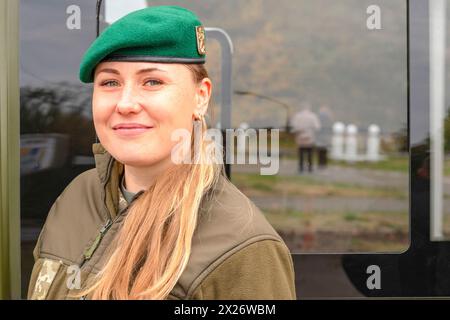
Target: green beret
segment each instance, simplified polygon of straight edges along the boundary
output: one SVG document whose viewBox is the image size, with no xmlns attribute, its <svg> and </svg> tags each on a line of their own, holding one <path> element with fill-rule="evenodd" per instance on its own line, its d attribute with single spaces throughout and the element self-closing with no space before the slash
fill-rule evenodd
<svg viewBox="0 0 450 320">
<path fill-rule="evenodd" d="M 116 21 L 103 31 L 99 37 L 94 41 L 85 53 L 80 64 L 79 77 L 82 82 L 86 83 L 93 82 L 93 74 L 96 66 L 103 61 L 127 61 L 196 64 L 205 64 L 205 33 L 204 28 L 196 15 L 187 9 L 176 6 L 155 6 L 132 12 Z"/>
</svg>

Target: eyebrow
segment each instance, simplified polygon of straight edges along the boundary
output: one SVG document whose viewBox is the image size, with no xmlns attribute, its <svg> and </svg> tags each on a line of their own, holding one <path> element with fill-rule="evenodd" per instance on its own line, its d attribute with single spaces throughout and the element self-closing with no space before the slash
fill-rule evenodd
<svg viewBox="0 0 450 320">
<path fill-rule="evenodd" d="M 157 68 L 153 67 L 155 68 L 148 68 L 142 69 L 137 72 L 136 73 L 136 74 L 140 74 L 150 72 L 156 71 L 167 72 L 167 71 Z"/>
<path fill-rule="evenodd" d="M 101 69 L 100 72 L 99 70 L 97 74 L 99 74 L 103 72 L 108 73 L 116 74 L 118 75 L 120 74 L 117 70 L 109 68 L 103 68 L 105 69 Z"/>
<path fill-rule="evenodd" d="M 167 71 L 157 68 L 144 68 L 146 69 L 142 69 L 136 72 L 137 75 L 144 73 L 157 71 L 166 72 L 168 72 Z M 117 74 L 115 75 L 120 75 L 120 72 L 115 69 L 109 68 L 103 68 L 105 69 L 101 69 L 98 73 L 99 74 L 103 72 L 108 73 Z"/>
</svg>

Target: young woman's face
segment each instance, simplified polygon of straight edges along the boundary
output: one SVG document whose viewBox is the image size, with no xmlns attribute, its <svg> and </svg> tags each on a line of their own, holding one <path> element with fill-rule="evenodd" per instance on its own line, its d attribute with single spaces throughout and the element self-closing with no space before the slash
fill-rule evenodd
<svg viewBox="0 0 450 320">
<path fill-rule="evenodd" d="M 138 62 L 103 62 L 96 67 L 94 78 L 93 103 L 93 118 L 96 132 L 100 141 L 105 148 L 115 159 L 127 165 L 139 167 L 150 166 L 170 157 L 172 149 L 177 142 L 171 139 L 173 130 L 185 129 L 192 133 L 192 123 L 194 114 L 206 112 L 211 90 L 211 84 L 209 79 L 205 79 L 199 84 L 194 82 L 193 74 L 186 66 L 179 64 L 173 64 Z"/>
</svg>

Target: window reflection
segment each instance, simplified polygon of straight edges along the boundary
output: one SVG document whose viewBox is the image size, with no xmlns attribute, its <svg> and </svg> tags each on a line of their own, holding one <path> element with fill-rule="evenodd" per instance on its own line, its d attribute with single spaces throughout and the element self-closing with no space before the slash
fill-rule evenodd
<svg viewBox="0 0 450 320">
<path fill-rule="evenodd" d="M 234 44 L 232 128 L 255 129 L 259 139 L 260 129 L 270 130 L 266 140 L 270 151 L 272 129 L 279 129 L 279 149 L 271 155 L 279 157 L 279 169 L 276 175 L 261 175 L 260 165 L 232 164 L 232 181 L 252 199 L 294 252 L 399 252 L 408 248 L 408 183 L 406 2 L 402 0 L 378 0 L 383 25 L 379 31 L 367 28 L 367 9 L 373 1 L 350 0 L 290 1 L 286 0 L 236 1 L 179 1 L 170 4 L 185 6 L 197 12 L 207 27 L 223 28 L 230 36 Z M 27 279 L 33 263 L 31 253 L 51 204 L 75 176 L 93 166 L 91 146 L 95 139 L 90 110 L 91 88 L 77 82 L 78 65 L 84 51 L 95 37 L 95 1 L 80 0 L 74 1 L 49 0 L 38 4 L 30 0 L 21 0 L 21 194 L 23 279 Z M 210 126 L 217 127 L 220 120 L 220 49 L 217 43 L 209 42 L 207 66 L 215 87 L 208 118 Z M 81 30 L 67 30 L 65 8 L 74 4 L 79 5 L 82 13 Z M 234 150 L 234 155 L 252 156 L 244 144 Z M 167 1 L 151 0 L 150 5 L 167 4 Z M 105 6 L 112 6 L 113 1 L 106 1 Z M 28 281 L 23 281 L 24 293 Z"/>
<path fill-rule="evenodd" d="M 20 65 L 20 91 L 21 203 L 22 295 L 26 296 L 29 277 L 34 262 L 32 252 L 50 207 L 74 177 L 93 166 L 91 146 L 96 139 L 91 114 L 91 88 L 81 85 L 78 80 L 78 64 L 83 53 L 95 36 L 95 2 L 86 0 L 73 1 L 49 0 L 41 2 L 22 0 L 20 6 L 20 44 L 21 48 Z M 69 29 L 66 23 L 69 16 L 66 12 L 67 7 L 77 5 L 82 10 L 80 29 Z"/>
<path fill-rule="evenodd" d="M 367 9 L 372 3 L 362 1 L 298 1 L 294 7 L 285 2 L 254 1 L 246 4 L 235 18 L 218 24 L 228 30 L 235 45 L 233 119 L 233 128 L 271 128 L 280 130 L 280 169 L 276 176 L 264 176 L 260 174 L 260 166 L 234 164 L 232 170 L 232 181 L 263 210 L 269 220 L 283 237 L 293 252 L 403 252 L 409 244 L 408 167 L 407 84 L 406 3 L 402 1 L 382 1 L 377 3 L 383 18 L 381 30 L 369 30 L 366 23 Z M 247 12 L 252 12 L 251 17 L 242 18 Z M 247 156 L 251 157 L 251 151 L 246 150 Z"/>
</svg>

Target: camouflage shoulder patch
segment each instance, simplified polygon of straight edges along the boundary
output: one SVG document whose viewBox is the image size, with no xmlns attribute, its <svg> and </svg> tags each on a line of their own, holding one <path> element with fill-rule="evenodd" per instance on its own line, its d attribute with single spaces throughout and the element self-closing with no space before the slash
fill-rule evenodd
<svg viewBox="0 0 450 320">
<path fill-rule="evenodd" d="M 206 54 L 205 35 L 205 30 L 203 26 L 196 26 L 196 31 L 197 45 L 198 53 L 202 55 L 204 55 Z"/>
<path fill-rule="evenodd" d="M 45 300 L 46 298 L 52 283 L 61 265 L 61 262 L 56 260 L 44 259 L 43 263 L 36 281 L 33 293 L 31 297 L 32 300 Z"/>
</svg>

